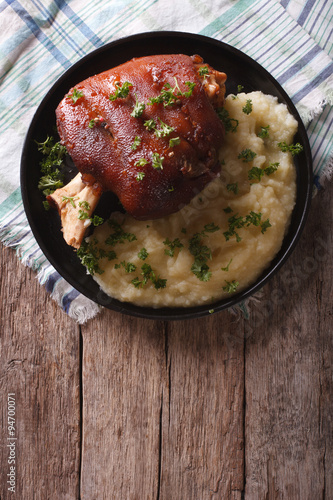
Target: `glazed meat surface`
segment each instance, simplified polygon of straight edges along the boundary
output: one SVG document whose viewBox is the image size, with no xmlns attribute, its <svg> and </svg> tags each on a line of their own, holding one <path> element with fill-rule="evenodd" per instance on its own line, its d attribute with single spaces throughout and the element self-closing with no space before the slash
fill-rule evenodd
<svg viewBox="0 0 333 500">
<path fill-rule="evenodd" d="M 224 131 L 222 123 L 214 108 L 223 106 L 226 74 L 217 72 L 203 61 L 199 56 L 178 55 L 149 56 L 135 59 L 83 81 L 70 90 L 60 103 L 56 111 L 57 125 L 61 140 L 82 176 L 83 182 L 92 183 L 97 182 L 104 191 L 113 191 L 118 197 L 125 210 L 136 218 L 144 220 L 158 218 L 177 211 L 203 189 L 220 171 L 218 152 L 223 143 Z"/>
</svg>

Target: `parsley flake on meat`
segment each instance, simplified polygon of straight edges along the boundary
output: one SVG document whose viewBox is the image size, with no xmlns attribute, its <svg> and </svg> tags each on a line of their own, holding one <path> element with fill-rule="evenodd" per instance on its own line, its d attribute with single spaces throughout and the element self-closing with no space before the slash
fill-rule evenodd
<svg viewBox="0 0 333 500">
<path fill-rule="evenodd" d="M 135 105 L 131 114 L 132 117 L 139 118 L 142 114 L 145 108 L 145 103 L 143 102 L 139 102 L 136 94 L 135 93 L 136 101 Z"/>
<path fill-rule="evenodd" d="M 116 82 L 115 84 L 116 88 L 115 92 L 110 94 L 109 98 L 112 102 L 118 98 L 125 98 L 128 96 L 130 89 L 133 85 L 130 82 L 126 81 L 120 86 L 120 82 Z"/>
<path fill-rule="evenodd" d="M 82 91 L 79 91 L 75 88 L 74 87 L 72 94 L 69 94 L 68 97 L 70 97 L 75 105 L 78 99 L 80 99 L 84 95 Z"/>
</svg>

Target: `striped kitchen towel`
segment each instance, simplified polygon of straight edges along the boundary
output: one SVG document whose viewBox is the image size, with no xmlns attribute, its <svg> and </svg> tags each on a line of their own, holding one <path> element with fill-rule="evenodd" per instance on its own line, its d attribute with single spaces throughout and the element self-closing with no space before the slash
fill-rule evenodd
<svg viewBox="0 0 333 500">
<path fill-rule="evenodd" d="M 275 77 L 291 97 L 306 125 L 313 156 L 315 176 L 315 192 L 331 175 L 332 168 L 333 70 L 332 53 L 333 49 L 332 24 L 333 5 L 331 0 L 280 0 L 207 0 L 203 2 L 196 0 L 183 0 L 180 11 L 178 0 L 93 0 L 83 3 L 79 0 L 2 0 L 0 4 L 0 148 L 1 152 L 0 175 L 0 238 L 4 244 L 15 248 L 22 262 L 36 270 L 40 281 L 68 314 L 81 324 L 96 315 L 100 307 L 72 288 L 52 267 L 39 248 L 32 234 L 23 209 L 20 190 L 20 158 L 25 135 L 34 113 L 45 94 L 59 76 L 81 57 L 106 43 L 124 36 L 150 31 L 171 30 L 202 34 L 225 42 L 241 50 L 257 61 Z M 244 303 L 241 308 L 248 314 Z"/>
</svg>

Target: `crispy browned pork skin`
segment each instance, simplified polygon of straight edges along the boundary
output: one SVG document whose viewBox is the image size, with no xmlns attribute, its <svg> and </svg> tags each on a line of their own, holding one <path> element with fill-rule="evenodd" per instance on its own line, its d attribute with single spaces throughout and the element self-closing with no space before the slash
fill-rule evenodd
<svg viewBox="0 0 333 500">
<path fill-rule="evenodd" d="M 96 182 L 101 191 L 113 191 L 118 197 L 125 210 L 135 218 L 143 220 L 160 218 L 177 211 L 186 204 L 216 176 L 220 169 L 218 153 L 224 139 L 224 128 L 214 109 L 224 105 L 226 75 L 213 69 L 198 54 L 192 57 L 180 54 L 150 56 L 133 59 L 119 66 L 87 79 L 73 87 L 60 103 L 56 111 L 57 125 L 61 141 L 66 147 L 84 182 L 96 190 Z M 56 193 L 48 199 L 57 206 L 61 217 L 63 208 L 58 204 Z M 83 238 L 77 237 L 73 245 L 78 247 Z"/>
</svg>

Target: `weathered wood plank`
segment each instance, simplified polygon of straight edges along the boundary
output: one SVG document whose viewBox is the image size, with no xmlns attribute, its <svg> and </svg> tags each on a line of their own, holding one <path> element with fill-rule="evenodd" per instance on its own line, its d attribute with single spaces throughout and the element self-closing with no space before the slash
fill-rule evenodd
<svg viewBox="0 0 333 500">
<path fill-rule="evenodd" d="M 82 328 L 83 336 L 83 433 L 81 495 L 82 500 L 125 499 L 157 499 L 159 469 L 160 416 L 163 387 L 165 383 L 164 334 L 164 323 L 128 317 L 105 310 L 101 316 Z"/>
<path fill-rule="evenodd" d="M 205 319 L 164 324 L 126 317 L 105 310 L 102 316 L 83 327 L 83 442 L 81 492 L 81 500 L 118 498 L 135 499 L 178 499 L 239 498 L 243 483 L 243 343 L 236 333 L 239 326 L 227 312 Z"/>
<path fill-rule="evenodd" d="M 20 264 L 13 251 L 2 247 L 0 270 L 1 274 L 0 333 L 1 356 L 0 377 L 1 406 L 0 447 L 0 496 L 2 500 L 16 498 L 28 500 L 44 500 L 48 498 L 77 499 L 79 492 L 80 437 L 80 418 L 79 328 L 65 315 L 37 282 L 35 274 Z M 14 394 L 15 404 L 15 427 L 14 436 L 10 436 L 7 425 L 8 421 L 8 409 L 7 404 L 8 394 Z M 15 495 L 8 490 L 9 484 L 7 483 L 10 465 L 15 466 Z M 15 462 L 8 464 L 10 449 L 7 444 L 15 443 L 12 449 Z"/>
<path fill-rule="evenodd" d="M 309 500 L 333 498 L 333 427 L 332 423 L 333 407 L 333 365 L 332 278 L 333 272 L 332 207 L 332 187 L 313 200 L 312 212 L 298 246 L 289 263 L 269 286 L 268 300 L 255 313 L 246 344 L 246 481 L 245 498 Z"/>
<path fill-rule="evenodd" d="M 244 456 L 243 413 L 244 361 L 243 340 L 239 333 L 242 328 L 243 319 L 237 320 L 227 312 L 222 312 L 208 318 L 169 324 L 167 359 L 169 384 L 163 395 L 161 477 L 160 498 L 164 500 L 207 499 L 240 499 L 243 488 Z"/>
</svg>

